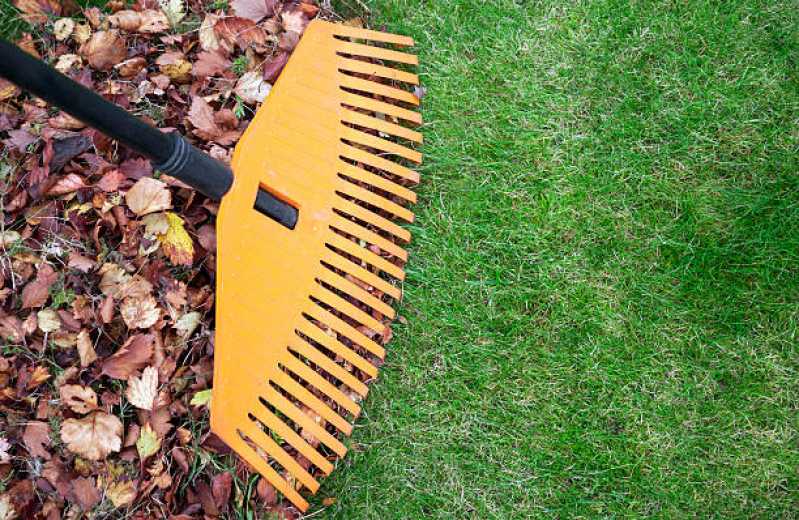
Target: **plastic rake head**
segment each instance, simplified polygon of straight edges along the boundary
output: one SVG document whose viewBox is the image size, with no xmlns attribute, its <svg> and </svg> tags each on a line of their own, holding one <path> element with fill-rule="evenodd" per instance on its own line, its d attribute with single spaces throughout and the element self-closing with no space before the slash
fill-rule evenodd
<svg viewBox="0 0 799 520">
<path fill-rule="evenodd" d="M 217 323 L 211 427 L 215 432 L 303 512 L 309 507 L 300 490 L 318 491 L 318 476 L 329 474 L 347 449 L 338 438 L 349 433 L 368 389 L 365 383 L 377 376 L 377 366 L 384 357 L 387 325 L 396 315 L 390 303 L 399 299 L 407 253 L 399 244 L 410 241 L 410 233 L 394 221 L 412 222 L 414 214 L 406 207 L 417 199 L 411 188 L 420 177 L 403 163 L 420 163 L 421 155 L 409 146 L 422 141 L 421 134 L 407 126 L 421 123 L 417 97 L 402 87 L 418 84 L 417 76 L 402 69 L 406 65 L 417 65 L 417 57 L 391 48 L 413 45 L 411 38 L 313 20 L 275 86 L 237 146 L 233 161 L 235 184 L 223 200 L 218 218 Z M 276 197 L 299 210 L 296 225 L 292 230 L 253 208 L 259 193 Z"/>
</svg>

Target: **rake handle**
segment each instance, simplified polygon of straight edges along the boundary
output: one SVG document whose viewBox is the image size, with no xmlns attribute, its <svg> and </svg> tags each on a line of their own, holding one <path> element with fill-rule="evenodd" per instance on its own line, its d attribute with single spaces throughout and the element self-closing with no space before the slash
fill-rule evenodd
<svg viewBox="0 0 799 520">
<path fill-rule="evenodd" d="M 179 179 L 212 199 L 219 200 L 229 190 L 234 176 L 228 167 L 192 146 L 176 132 L 164 133 L 151 126 L 23 51 L 7 41 L 0 39 L 0 76 L 53 105 L 57 106 L 77 119 L 113 138 L 151 159 L 154 168 Z"/>
</svg>

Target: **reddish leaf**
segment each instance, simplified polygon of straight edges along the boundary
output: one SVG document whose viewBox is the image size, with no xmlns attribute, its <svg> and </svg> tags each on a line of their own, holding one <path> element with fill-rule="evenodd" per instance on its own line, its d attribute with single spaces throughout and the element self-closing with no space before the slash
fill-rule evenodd
<svg viewBox="0 0 799 520">
<path fill-rule="evenodd" d="M 200 78 L 221 75 L 230 68 L 231 62 L 219 52 L 203 51 L 197 55 L 197 61 L 193 63 L 192 74 Z"/>
<path fill-rule="evenodd" d="M 46 460 L 50 459 L 51 455 L 44 447 L 50 445 L 49 426 L 47 423 L 39 421 L 32 421 L 27 424 L 23 437 L 23 441 L 30 454 L 35 457 L 40 457 Z"/>
<path fill-rule="evenodd" d="M 47 300 L 49 296 L 49 288 L 57 281 L 58 276 L 50 265 L 43 264 L 34 280 L 26 285 L 22 292 L 22 309 L 41 307 Z"/>
<path fill-rule="evenodd" d="M 224 511 L 230 498 L 233 477 L 231 473 L 226 472 L 217 475 L 213 478 L 211 488 L 212 486 L 212 493 L 215 505 L 220 511 Z"/>
<path fill-rule="evenodd" d="M 75 497 L 78 503 L 85 512 L 91 509 L 100 502 L 101 498 L 99 491 L 95 485 L 93 479 L 80 477 L 72 481 L 72 486 Z"/>
<path fill-rule="evenodd" d="M 277 4 L 277 0 L 233 0 L 231 7 L 236 15 L 240 17 L 249 19 L 255 22 L 274 15 L 275 9 Z"/>
<path fill-rule="evenodd" d="M 152 334 L 138 334 L 130 337 L 120 349 L 103 363 L 102 373 L 114 379 L 126 379 L 148 364 L 153 352 L 153 344 L 154 338 Z"/>
</svg>

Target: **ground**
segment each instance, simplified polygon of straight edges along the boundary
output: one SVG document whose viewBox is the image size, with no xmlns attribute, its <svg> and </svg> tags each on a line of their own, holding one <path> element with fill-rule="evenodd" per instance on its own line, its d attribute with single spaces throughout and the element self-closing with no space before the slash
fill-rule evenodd
<svg viewBox="0 0 799 520">
<path fill-rule="evenodd" d="M 313 499 L 318 518 L 404 518 L 791 517 L 799 505 L 798 332 L 799 306 L 799 181 L 796 176 L 799 108 L 799 11 L 792 1 L 678 2 L 390 1 L 369 1 L 373 26 L 415 37 L 427 94 L 423 100 L 425 159 L 405 293 L 389 354 L 350 441 L 351 451 Z M 359 1 L 348 0 L 341 9 L 361 9 Z"/>
</svg>

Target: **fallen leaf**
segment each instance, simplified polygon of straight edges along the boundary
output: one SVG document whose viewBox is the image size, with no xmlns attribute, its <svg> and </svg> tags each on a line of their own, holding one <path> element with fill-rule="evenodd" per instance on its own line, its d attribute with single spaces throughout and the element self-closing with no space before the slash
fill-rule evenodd
<svg viewBox="0 0 799 520">
<path fill-rule="evenodd" d="M 100 269 L 98 273 L 102 276 L 98 287 L 105 295 L 115 297 L 119 296 L 122 287 L 130 281 L 131 277 L 119 265 L 111 263 L 105 263 Z"/>
<path fill-rule="evenodd" d="M 322 502 L 323 506 L 328 507 L 329 507 L 336 503 L 337 499 L 334 497 L 325 497 Z"/>
<path fill-rule="evenodd" d="M 277 0 L 233 0 L 231 6 L 235 15 L 241 17 L 249 19 L 255 22 L 259 21 L 266 17 L 274 15 Z"/>
<path fill-rule="evenodd" d="M 140 56 L 138 56 L 126 60 L 116 65 L 115 66 L 120 75 L 125 78 L 133 77 L 146 67 L 147 63 L 146 59 Z"/>
<path fill-rule="evenodd" d="M 100 502 L 101 496 L 92 478 L 78 477 L 72 481 L 72 488 L 78 503 L 83 511 L 89 511 Z"/>
<path fill-rule="evenodd" d="M 155 63 L 164 74 L 177 83 L 189 83 L 191 79 L 192 64 L 188 61 L 183 53 L 176 51 L 171 51 L 163 54 L 157 58 Z"/>
<path fill-rule="evenodd" d="M 40 457 L 46 460 L 50 459 L 51 455 L 44 447 L 50 445 L 50 436 L 49 438 L 50 429 L 47 423 L 39 421 L 30 421 L 26 427 L 23 436 L 23 441 L 30 454 L 35 457 Z"/>
<path fill-rule="evenodd" d="M 104 459 L 110 453 L 119 451 L 121 447 L 122 423 L 117 417 L 101 411 L 96 411 L 81 419 L 66 419 L 61 426 L 61 438 L 68 450 L 93 461 Z"/>
<path fill-rule="evenodd" d="M 8 442 L 4 437 L 0 436 L 0 464 L 5 464 L 10 462 L 11 456 L 9 452 L 11 448 L 10 444 Z"/>
<path fill-rule="evenodd" d="M 277 494 L 276 490 L 265 478 L 261 477 L 258 481 L 256 488 L 256 491 L 263 504 L 268 506 L 277 503 Z"/>
<path fill-rule="evenodd" d="M 12 246 L 16 242 L 21 241 L 21 236 L 19 232 L 11 230 L 0 231 L 0 248 L 6 248 Z"/>
<path fill-rule="evenodd" d="M 140 378 L 132 376 L 128 379 L 128 387 L 126 392 L 126 396 L 129 402 L 138 408 L 146 410 L 152 410 L 154 401 L 157 395 L 158 379 L 158 372 L 156 368 L 149 366 L 144 369 Z"/>
<path fill-rule="evenodd" d="M 55 310 L 47 308 L 37 312 L 38 328 L 43 332 L 47 333 L 54 332 L 60 329 L 61 325 L 61 321 L 58 314 Z"/>
<path fill-rule="evenodd" d="M 195 393 L 190 402 L 190 406 L 208 406 L 211 400 L 212 393 L 212 389 L 209 389 L 201 391 Z"/>
<path fill-rule="evenodd" d="M 201 48 L 205 51 L 215 51 L 220 48 L 220 44 L 213 29 L 219 18 L 217 15 L 211 14 L 207 14 L 203 20 L 198 33 Z"/>
<path fill-rule="evenodd" d="M 170 211 L 165 214 L 169 225 L 167 232 L 159 237 L 164 252 L 174 265 L 191 265 L 194 253 L 193 243 L 190 236 L 185 230 L 183 220 L 178 216 Z"/>
<path fill-rule="evenodd" d="M 71 69 L 74 67 L 78 67 L 82 64 L 82 60 L 80 56 L 76 54 L 63 54 L 59 56 L 57 61 L 54 67 L 59 71 L 63 73 L 67 73 Z"/>
<path fill-rule="evenodd" d="M 56 0 L 13 0 L 13 4 L 20 12 L 20 17 L 27 22 L 34 25 L 46 23 L 50 16 L 58 16 L 61 12 L 61 4 Z"/>
<path fill-rule="evenodd" d="M 76 344 L 81 364 L 81 367 L 86 368 L 98 358 L 94 348 L 88 331 L 84 329 L 78 333 Z"/>
<path fill-rule="evenodd" d="M 110 500 L 115 507 L 120 508 L 127 506 L 133 503 L 137 495 L 137 481 L 125 481 L 123 482 L 114 482 L 108 485 L 105 492 L 106 497 Z"/>
<path fill-rule="evenodd" d="M 53 31 L 54 37 L 59 41 L 63 41 L 70 37 L 74 30 L 75 26 L 75 22 L 70 18 L 61 18 L 56 20 L 54 24 Z"/>
<path fill-rule="evenodd" d="M 173 28 L 177 27 L 178 23 L 186 16 L 185 9 L 183 0 L 159 0 L 159 5 Z"/>
<path fill-rule="evenodd" d="M 257 49 L 265 47 L 267 40 L 267 35 L 264 29 L 258 26 L 251 20 L 239 17 L 226 17 L 219 20 L 214 27 L 215 34 L 218 39 L 220 44 L 230 51 L 236 46 L 244 50 L 251 47 Z"/>
<path fill-rule="evenodd" d="M 192 74 L 196 77 L 201 78 L 221 75 L 230 68 L 231 62 L 219 52 L 207 51 L 202 51 L 197 55 L 197 59 L 192 68 Z"/>
<path fill-rule="evenodd" d="M 259 103 L 263 102 L 271 91 L 271 85 L 265 81 L 261 73 L 255 71 L 251 71 L 242 75 L 237 82 L 234 91 L 245 102 L 251 104 Z"/>
<path fill-rule="evenodd" d="M 90 38 L 92 33 L 91 28 L 88 24 L 77 24 L 72 34 L 73 38 L 77 43 L 81 45 L 87 42 Z"/>
<path fill-rule="evenodd" d="M 138 217 L 146 214 L 164 210 L 171 207 L 171 195 L 166 184 L 158 180 L 147 177 L 143 177 L 137 181 L 125 195 L 127 205 Z"/>
<path fill-rule="evenodd" d="M 62 177 L 51 187 L 47 190 L 46 194 L 50 196 L 58 196 L 74 192 L 81 189 L 85 188 L 86 186 L 83 178 L 76 174 L 72 173 Z"/>
<path fill-rule="evenodd" d="M 218 510 L 224 511 L 230 498 L 233 480 L 232 474 L 228 472 L 217 474 L 212 480 L 211 485 L 213 500 Z"/>
<path fill-rule="evenodd" d="M 93 34 L 88 41 L 81 46 L 79 52 L 88 62 L 94 68 L 100 70 L 111 70 L 113 66 L 122 61 L 127 57 L 127 48 L 124 38 L 115 31 L 98 31 Z"/>
<path fill-rule="evenodd" d="M 153 352 L 153 345 L 154 337 L 150 334 L 138 334 L 130 337 L 120 349 L 103 363 L 102 373 L 112 378 L 126 380 L 133 374 L 148 364 Z"/>
<path fill-rule="evenodd" d="M 152 296 L 132 296 L 124 299 L 120 307 L 120 312 L 125 323 L 130 329 L 140 328 L 145 329 L 151 327 L 158 319 L 160 315 L 160 311 L 155 300 Z"/>
<path fill-rule="evenodd" d="M 162 11 L 151 9 L 146 9 L 141 11 L 125 10 L 120 10 L 107 18 L 112 27 L 117 27 L 128 32 L 136 32 L 146 34 L 150 34 L 164 32 L 168 30 L 170 26 L 168 18 Z"/>
<path fill-rule="evenodd" d="M 211 140 L 222 132 L 214 120 L 214 112 L 210 105 L 201 96 L 193 96 L 191 106 L 188 113 L 188 119 L 194 127 L 193 133 L 206 140 Z"/>
<path fill-rule="evenodd" d="M 69 253 L 67 265 L 70 269 L 75 269 L 82 272 L 87 273 L 92 270 L 96 267 L 96 262 L 77 253 L 73 251 Z"/>
<path fill-rule="evenodd" d="M 281 21 L 285 31 L 299 33 L 297 34 L 302 34 L 309 21 L 301 10 L 284 10 L 281 14 Z"/>
<path fill-rule="evenodd" d="M 58 280 L 58 276 L 50 265 L 44 263 L 39 270 L 34 280 L 26 285 L 22 292 L 22 309 L 38 307 L 42 306 L 47 300 L 49 296 L 49 288 Z"/>
<path fill-rule="evenodd" d="M 185 339 L 191 336 L 191 335 L 200 323 L 201 315 L 198 311 L 192 311 L 181 316 L 177 321 L 174 326 L 177 331 L 179 336 Z"/>
<path fill-rule="evenodd" d="M 76 413 L 85 414 L 97 409 L 97 395 L 91 387 L 86 387 L 79 385 L 64 385 L 59 388 L 60 399 L 63 403 Z"/>
<path fill-rule="evenodd" d="M 148 422 L 141 428 L 138 440 L 136 442 L 136 447 L 141 460 L 144 461 L 149 457 L 157 453 L 161 446 L 161 442 L 157 435 Z"/>
</svg>

